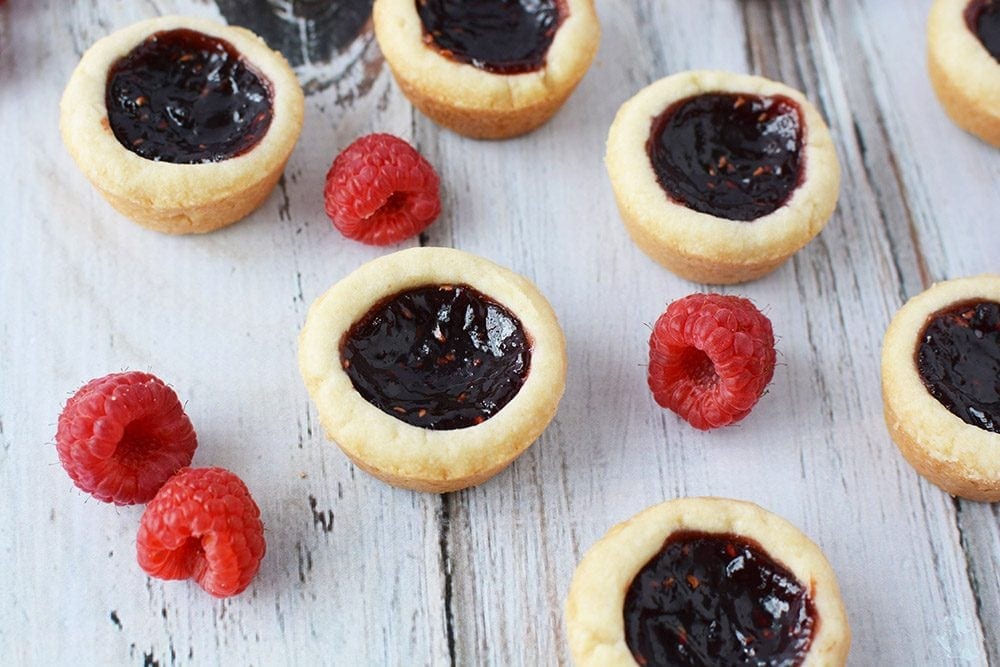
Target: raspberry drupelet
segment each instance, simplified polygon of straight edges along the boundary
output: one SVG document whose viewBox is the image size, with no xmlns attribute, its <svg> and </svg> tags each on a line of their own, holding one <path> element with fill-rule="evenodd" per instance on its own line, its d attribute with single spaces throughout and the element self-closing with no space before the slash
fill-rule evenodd
<svg viewBox="0 0 1000 667">
<path fill-rule="evenodd" d="M 745 418 L 762 395 L 773 376 L 776 356 L 771 322 L 748 300 L 742 297 L 698 293 L 672 302 L 655 323 L 649 342 L 650 348 L 648 383 L 657 403 L 677 413 L 697 429 L 706 430 L 731 424 Z"/>
</svg>

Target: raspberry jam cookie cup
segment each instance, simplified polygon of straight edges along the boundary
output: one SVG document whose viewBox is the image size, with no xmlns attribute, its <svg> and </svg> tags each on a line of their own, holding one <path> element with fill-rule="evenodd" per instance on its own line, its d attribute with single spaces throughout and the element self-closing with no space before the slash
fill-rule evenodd
<svg viewBox="0 0 1000 667">
<path fill-rule="evenodd" d="M 569 642 L 574 661 L 580 667 L 670 667 L 749 664 L 771 665 L 844 666 L 850 646 L 850 631 L 835 575 L 820 549 L 789 522 L 751 503 L 720 498 L 682 498 L 656 505 L 616 526 L 586 552 L 573 577 L 565 607 Z"/>
<path fill-rule="evenodd" d="M 304 101 L 300 85 L 284 58 L 247 30 L 189 17 L 169 16 L 136 23 L 95 43 L 84 55 L 70 79 L 62 98 L 60 126 L 64 144 L 84 174 L 115 209 L 142 225 L 158 231 L 177 234 L 209 232 L 245 217 L 266 199 L 277 182 L 301 131 Z"/>
<path fill-rule="evenodd" d="M 530 132 L 548 120 L 564 103 L 589 68 L 601 36 L 593 0 L 376 0 L 373 10 L 374 30 L 380 47 L 403 93 L 419 110 L 439 124 L 466 136 L 483 139 L 502 139 Z"/>
<path fill-rule="evenodd" d="M 527 279 L 477 256 L 448 248 L 413 248 L 371 260 L 337 283 L 311 305 L 299 342 L 299 367 L 327 434 L 360 468 L 393 485 L 422 491 L 447 492 L 481 483 L 508 465 L 538 437 L 554 416 L 565 385 L 566 361 L 563 333 L 549 304 Z"/>
<path fill-rule="evenodd" d="M 891 436 L 909 463 L 923 476 L 951 494 L 976 501 L 1000 502 L 1000 275 L 983 275 L 941 282 L 909 300 L 893 317 L 883 341 L 881 372 L 885 419 Z"/>
<path fill-rule="evenodd" d="M 949 117 L 960 127 L 995 146 L 1000 146 L 1000 3 L 996 0 L 937 0 L 931 8 L 927 25 L 928 69 L 935 93 Z"/>
<path fill-rule="evenodd" d="M 649 85 L 621 106 L 608 134 L 606 164 L 621 215 L 631 237 L 646 254 L 681 277 L 701 283 L 724 284 L 754 280 L 774 270 L 820 232 L 834 211 L 839 192 L 840 170 L 831 135 L 816 109 L 795 89 L 760 77 L 713 71 L 690 71 L 668 77 Z"/>
</svg>

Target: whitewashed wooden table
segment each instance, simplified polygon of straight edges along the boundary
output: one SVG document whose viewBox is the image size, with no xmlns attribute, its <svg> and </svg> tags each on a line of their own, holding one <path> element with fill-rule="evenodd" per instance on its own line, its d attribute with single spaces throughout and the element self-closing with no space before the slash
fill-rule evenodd
<svg viewBox="0 0 1000 667">
<path fill-rule="evenodd" d="M 473 142 L 440 129 L 412 109 L 395 85 L 374 43 L 365 0 L 193 0 L 9 0 L 0 7 L 0 577 L 0 662 L 5 664 L 530 665 L 569 663 L 561 606 L 580 555 L 613 524 L 667 497 L 710 494 L 752 500 L 791 520 L 823 547 L 839 576 L 854 633 L 851 665 L 1000 665 L 1000 523 L 996 506 L 954 500 L 914 474 L 888 438 L 881 413 L 878 365 L 882 332 L 900 303 L 936 280 L 1000 270 L 1000 152 L 958 131 L 940 111 L 924 70 L 924 22 L 929 0 L 599 0 L 604 39 L 592 69 L 559 116 L 529 137 L 498 143 Z M 513 466 L 478 488 L 441 496 L 396 490 L 360 473 L 322 434 L 296 367 L 296 338 L 311 300 L 359 264 L 385 252 L 341 239 L 323 214 L 323 177 L 336 152 L 371 130 L 393 132 L 413 142 L 442 174 L 444 213 L 418 240 L 481 254 L 530 277 L 552 301 L 567 334 L 570 367 L 566 395 L 551 427 Z M 745 422 L 717 432 L 699 433 L 654 404 L 644 382 L 648 327 L 668 301 L 705 287 L 680 280 L 648 259 L 631 243 L 621 225 L 602 163 L 605 133 L 619 104 L 654 79 L 692 67 L 757 72 L 801 88 L 829 120 L 844 170 L 840 207 L 823 233 L 777 272 L 757 282 L 723 289 L 762 304 L 779 337 L 779 365 L 769 392 Z M 57 129 L 60 92 L 82 51 L 97 39 L 136 20 L 167 13 L 186 13 L 250 25 L 289 55 L 308 93 L 304 134 L 273 197 L 246 221 L 204 237 L 170 237 L 143 230 L 120 217 L 91 188 L 63 150 Z M 200 436 L 194 464 L 226 466 L 244 478 L 262 507 L 269 547 L 259 577 L 243 596 L 217 602 L 192 584 L 147 579 L 134 560 L 134 539 L 141 507 L 114 508 L 77 492 L 57 462 L 54 424 L 66 398 L 88 379 L 123 369 L 150 370 L 176 388 Z"/>
</svg>

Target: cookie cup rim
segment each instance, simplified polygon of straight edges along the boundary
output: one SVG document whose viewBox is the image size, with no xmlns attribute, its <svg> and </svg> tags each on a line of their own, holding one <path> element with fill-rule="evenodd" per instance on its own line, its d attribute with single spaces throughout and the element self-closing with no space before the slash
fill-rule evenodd
<svg viewBox="0 0 1000 667">
<path fill-rule="evenodd" d="M 164 215 L 206 207 L 253 189 L 287 161 L 301 132 L 304 110 L 304 96 L 296 75 L 282 55 L 270 49 L 262 39 L 246 29 L 188 16 L 164 16 L 138 22 L 110 34 L 96 42 L 86 51 L 70 77 L 60 103 L 60 130 L 67 149 L 85 176 L 102 192 L 110 196 Z M 265 135 L 243 154 L 217 162 L 188 164 L 149 160 L 130 151 L 119 142 L 111 129 L 105 100 L 108 74 L 113 65 L 152 34 L 177 29 L 190 29 L 230 43 L 257 75 L 265 79 L 271 91 L 272 120 Z"/>
<path fill-rule="evenodd" d="M 851 633 L 836 577 L 831 566 L 819 547 L 790 522 L 750 502 L 716 497 L 690 497 L 670 500 L 650 507 L 613 527 L 585 553 L 574 573 L 565 607 L 569 643 L 575 664 L 579 667 L 632 667 L 637 664 L 626 644 L 623 609 L 626 593 L 634 577 L 662 548 L 666 539 L 675 532 L 688 530 L 712 533 L 729 533 L 755 540 L 772 559 L 785 567 L 809 590 L 818 623 L 803 665 L 808 667 L 845 664 L 850 645 Z"/>
</svg>

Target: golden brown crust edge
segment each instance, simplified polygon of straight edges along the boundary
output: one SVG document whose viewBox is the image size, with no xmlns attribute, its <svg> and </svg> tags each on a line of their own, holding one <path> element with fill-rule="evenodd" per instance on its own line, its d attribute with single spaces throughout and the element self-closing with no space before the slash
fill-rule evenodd
<svg viewBox="0 0 1000 667">
<path fill-rule="evenodd" d="M 209 233 L 241 220 L 259 207 L 270 195 L 282 174 L 288 158 L 274 166 L 266 173 L 261 175 L 256 181 L 248 183 L 245 188 L 216 201 L 197 206 L 174 208 L 157 208 L 119 196 L 106 190 L 96 181 L 90 182 L 115 210 L 143 227 L 162 233 L 177 235 Z"/>
<path fill-rule="evenodd" d="M 978 98 L 970 97 L 967 90 L 957 85 L 946 73 L 936 53 L 931 51 L 928 56 L 928 71 L 933 88 L 943 108 L 951 120 L 960 128 L 982 139 L 993 146 L 1000 147 L 1000 117 L 983 108 Z"/>
<path fill-rule="evenodd" d="M 956 461 L 945 461 L 933 456 L 896 413 L 891 402 L 884 398 L 883 403 L 885 420 L 891 437 L 908 463 L 921 475 L 937 486 L 951 495 L 982 502 L 1000 502 L 1000 480 L 982 478 L 969 468 Z"/>
<path fill-rule="evenodd" d="M 533 104 L 513 109 L 471 109 L 453 104 L 446 100 L 427 94 L 389 63 L 390 68 L 404 96 L 422 113 L 439 125 L 469 138 L 487 140 L 502 140 L 529 133 L 549 121 L 570 96 L 575 87 L 539 100 Z"/>
<path fill-rule="evenodd" d="M 689 281 L 710 284 L 735 284 L 755 280 L 772 272 L 787 260 L 785 256 L 765 261 L 737 263 L 710 259 L 685 253 L 681 247 L 662 243 L 661 238 L 650 232 L 645 215 L 634 210 L 631 203 L 616 196 L 619 211 L 627 231 L 632 239 L 650 258 L 676 275 Z"/>
<path fill-rule="evenodd" d="M 438 494 L 452 492 L 479 485 L 493 477 L 512 464 L 514 460 L 534 442 L 533 438 L 527 441 L 515 451 L 512 451 L 512 457 L 497 464 L 479 471 L 462 476 L 445 479 L 431 476 L 423 477 L 412 474 L 398 474 L 385 469 L 374 466 L 356 454 L 353 450 L 341 446 L 341 451 L 358 467 L 374 477 L 392 486 L 421 492 Z"/>
<path fill-rule="evenodd" d="M 231 224 L 246 216 L 266 199 L 277 182 L 301 132 L 304 110 L 304 97 L 297 78 L 281 54 L 270 49 L 263 40 L 246 29 L 188 16 L 164 16 L 133 24 L 104 37 L 89 48 L 71 75 L 60 104 L 60 131 L 66 148 L 84 175 L 115 209 L 148 229 L 175 234 L 203 233 Z M 230 42 L 271 83 L 273 118 L 267 133 L 248 153 L 213 164 L 174 164 L 143 159 L 120 145 L 110 128 L 104 100 L 107 72 L 113 63 L 154 32 L 181 28 L 192 29 Z"/>
<path fill-rule="evenodd" d="M 1000 147 L 1000 64 L 993 58 L 966 24 L 964 12 L 969 0 L 936 0 L 929 13 L 927 24 L 927 67 L 932 86 L 945 112 L 957 126 L 994 146 Z"/>
</svg>

